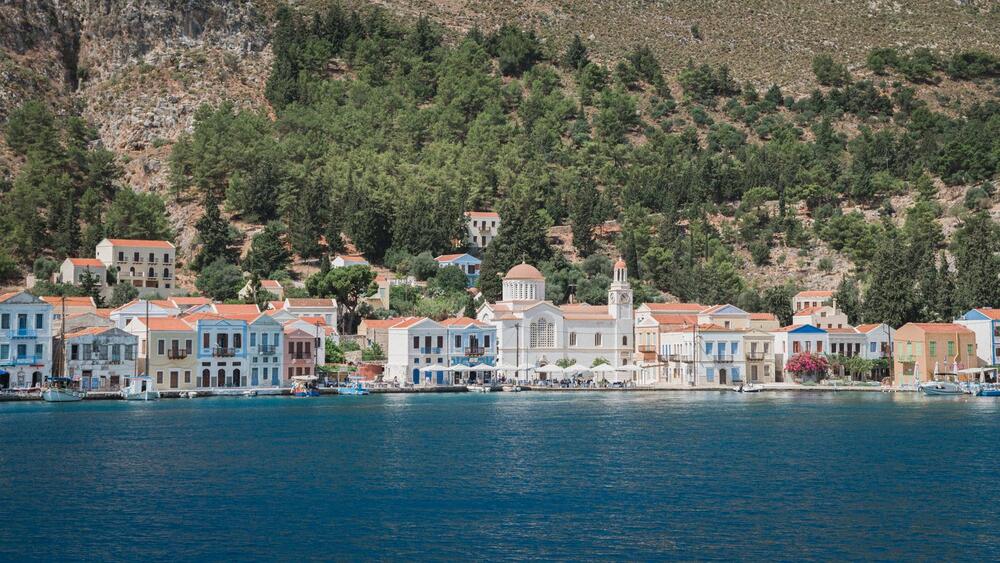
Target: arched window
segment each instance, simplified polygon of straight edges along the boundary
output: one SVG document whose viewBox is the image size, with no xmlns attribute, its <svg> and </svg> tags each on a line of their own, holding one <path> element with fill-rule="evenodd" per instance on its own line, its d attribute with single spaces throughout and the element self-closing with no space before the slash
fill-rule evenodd
<svg viewBox="0 0 1000 563">
<path fill-rule="evenodd" d="M 232 377 L 233 385 L 237 387 L 242 386 L 240 369 L 234 369 Z"/>
<path fill-rule="evenodd" d="M 530 324 L 529 335 L 529 340 L 531 348 L 553 348 L 555 345 L 554 330 L 554 324 L 543 318 L 542 318 Z"/>
<path fill-rule="evenodd" d="M 226 380 L 226 374 L 224 369 L 219 369 L 217 375 L 218 379 L 217 380 L 217 387 L 224 387 Z"/>
<path fill-rule="evenodd" d="M 130 276 L 133 277 L 135 276 L 135 269 L 134 267 L 130 267 L 129 272 Z"/>
<path fill-rule="evenodd" d="M 169 278 L 170 276 L 170 269 L 168 268 L 164 268 L 163 271 L 163 277 L 165 278 Z"/>
<path fill-rule="evenodd" d="M 210 379 L 210 369 L 204 369 L 202 373 L 202 377 L 201 386 L 206 388 L 211 386 Z"/>
<path fill-rule="evenodd" d="M 155 269 L 152 267 L 150 267 L 148 271 L 148 277 L 152 278 L 155 277 Z"/>
<path fill-rule="evenodd" d="M 626 347 L 628 346 L 628 337 L 627 335 L 623 335 L 622 340 L 622 345 Z"/>
</svg>

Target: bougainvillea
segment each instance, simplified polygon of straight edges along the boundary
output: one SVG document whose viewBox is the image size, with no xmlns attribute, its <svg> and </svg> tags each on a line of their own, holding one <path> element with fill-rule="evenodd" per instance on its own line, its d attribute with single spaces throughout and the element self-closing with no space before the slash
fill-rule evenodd
<svg viewBox="0 0 1000 563">
<path fill-rule="evenodd" d="M 791 356 L 785 366 L 785 371 L 789 372 L 797 376 L 811 375 L 820 376 L 826 374 L 829 368 L 829 363 L 826 357 L 821 355 L 805 352 Z"/>
</svg>

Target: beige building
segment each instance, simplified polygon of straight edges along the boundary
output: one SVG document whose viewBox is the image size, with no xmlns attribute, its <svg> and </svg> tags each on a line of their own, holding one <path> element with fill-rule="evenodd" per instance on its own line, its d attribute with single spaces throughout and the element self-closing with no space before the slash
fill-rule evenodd
<svg viewBox="0 0 1000 563">
<path fill-rule="evenodd" d="M 826 290 L 806 290 L 798 293 L 793 297 L 792 304 L 792 308 L 793 312 L 797 312 L 803 309 L 811 307 L 817 307 L 828 304 L 835 304 L 834 299 L 834 291 Z"/>
<path fill-rule="evenodd" d="M 165 240 L 103 239 L 96 247 L 96 258 L 109 269 L 115 267 L 119 283 L 128 283 L 139 289 L 140 296 L 156 294 L 166 297 L 179 292 L 175 285 L 175 259 L 176 253 L 174 245 Z"/>
<path fill-rule="evenodd" d="M 743 343 L 746 366 L 746 376 L 749 381 L 755 383 L 775 383 L 775 369 L 774 336 L 769 332 L 752 327 L 743 334 Z"/>
<path fill-rule="evenodd" d="M 796 311 L 793 316 L 793 324 L 798 325 L 810 325 L 825 329 L 842 329 L 851 327 L 847 315 L 841 311 L 838 310 L 835 305 L 828 305 L 812 306 Z"/>
<path fill-rule="evenodd" d="M 87 313 L 97 314 L 97 309 L 94 300 L 89 296 L 83 297 L 41 296 L 41 299 L 52 306 L 53 317 L 53 321 L 52 325 L 53 335 L 58 335 L 62 330 L 64 316 L 67 317 Z"/>
<path fill-rule="evenodd" d="M 976 337 L 974 332 L 960 325 L 952 323 L 908 323 L 895 331 L 893 348 L 894 349 L 894 386 L 909 385 L 941 378 L 956 377 L 958 371 L 967 368 L 978 367 Z"/>
<path fill-rule="evenodd" d="M 110 295 L 110 290 L 107 284 L 107 268 L 105 264 L 96 258 L 66 258 L 61 264 L 59 269 L 54 275 L 55 279 L 53 281 L 74 285 L 82 285 L 84 274 L 89 273 L 95 277 L 101 290 L 101 294 L 107 297 Z"/>
<path fill-rule="evenodd" d="M 153 377 L 161 390 L 192 389 L 199 387 L 195 371 L 197 359 L 194 347 L 197 334 L 192 325 L 178 318 L 148 318 L 148 328 L 144 318 L 134 318 L 128 325 L 125 330 L 137 337 L 139 350 L 138 365 L 139 371 Z"/>
<path fill-rule="evenodd" d="M 485 250 L 498 233 L 500 226 L 500 217 L 498 213 L 486 211 L 470 211 L 465 213 L 466 218 L 467 240 L 470 250 L 477 251 Z"/>
</svg>

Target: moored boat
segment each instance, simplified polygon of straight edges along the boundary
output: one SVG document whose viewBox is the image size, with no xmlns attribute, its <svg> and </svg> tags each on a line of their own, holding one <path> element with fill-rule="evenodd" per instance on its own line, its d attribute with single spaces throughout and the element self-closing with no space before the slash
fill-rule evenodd
<svg viewBox="0 0 1000 563">
<path fill-rule="evenodd" d="M 317 378 L 314 376 L 294 376 L 292 379 L 294 383 L 292 390 L 292 395 L 295 397 L 317 397 L 320 395 L 319 391 L 316 387 L 316 382 Z"/>
<path fill-rule="evenodd" d="M 345 395 L 353 395 L 358 396 L 370 394 L 369 390 L 363 386 L 362 382 L 358 381 L 355 383 L 343 386 L 338 388 L 338 394 Z"/>
<path fill-rule="evenodd" d="M 1000 384 L 984 384 L 984 385 L 979 386 L 975 396 L 984 397 L 1000 397 Z"/>
<path fill-rule="evenodd" d="M 743 383 L 738 386 L 734 386 L 733 389 L 734 391 L 742 393 L 756 393 L 760 392 L 763 388 L 762 386 L 749 382 L 747 383 Z"/>
<path fill-rule="evenodd" d="M 85 392 L 73 389 L 69 386 L 72 380 L 68 378 L 58 377 L 49 379 L 48 385 L 42 390 L 42 399 L 47 402 L 74 402 L 83 400 L 87 396 Z"/>
<path fill-rule="evenodd" d="M 492 390 L 490 385 L 486 384 L 469 384 L 465 386 L 469 392 L 488 393 Z"/>
<path fill-rule="evenodd" d="M 948 381 L 931 381 L 921 384 L 919 387 L 920 391 L 929 396 L 955 396 L 965 394 L 965 391 L 956 383 Z"/>
<path fill-rule="evenodd" d="M 121 393 L 122 398 L 126 400 L 143 401 L 152 401 L 160 399 L 160 395 L 152 378 L 145 376 L 128 377 L 126 386 L 122 388 Z"/>
</svg>

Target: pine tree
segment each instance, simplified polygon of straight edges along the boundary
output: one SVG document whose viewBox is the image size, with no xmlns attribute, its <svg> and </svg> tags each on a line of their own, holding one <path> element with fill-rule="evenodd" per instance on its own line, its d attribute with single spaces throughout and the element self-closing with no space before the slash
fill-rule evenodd
<svg viewBox="0 0 1000 563">
<path fill-rule="evenodd" d="M 236 247 L 239 236 L 228 222 L 221 215 L 218 202 L 210 192 L 205 198 L 204 204 L 205 214 L 195 223 L 201 247 L 192 265 L 194 269 L 199 270 L 219 260 L 234 265 L 238 260 L 238 251 Z"/>
<path fill-rule="evenodd" d="M 463 315 L 468 318 L 476 318 L 477 312 L 476 308 L 475 299 L 472 295 L 468 295 L 466 299 Z"/>
<path fill-rule="evenodd" d="M 573 194 L 573 199 L 571 203 L 570 218 L 574 245 L 583 257 L 588 255 L 594 250 L 594 238 L 593 231 L 598 223 L 598 209 L 599 192 L 592 182 L 582 178 Z"/>
<path fill-rule="evenodd" d="M 539 263 L 552 257 L 552 250 L 547 241 L 547 225 L 539 211 L 539 204 L 527 190 L 517 190 L 501 207 L 499 213 L 503 219 L 496 236 L 485 251 L 479 282 L 479 288 L 487 300 L 498 300 L 502 293 L 501 276 L 512 267 L 520 262 Z"/>
<path fill-rule="evenodd" d="M 80 286 L 82 291 L 87 295 L 93 298 L 97 308 L 104 308 L 104 300 L 101 291 L 101 283 L 100 276 L 91 273 L 89 269 L 80 274 Z"/>
<path fill-rule="evenodd" d="M 894 225 L 886 222 L 884 235 L 873 260 L 869 282 L 864 294 L 864 321 L 871 323 L 885 323 L 897 327 L 916 319 L 916 312 L 914 306 L 914 273 L 910 265 L 904 260 L 899 259 L 902 238 Z"/>
<path fill-rule="evenodd" d="M 267 225 L 264 230 L 252 238 L 251 246 L 242 264 L 243 270 L 251 273 L 259 278 L 267 278 L 275 271 L 285 269 L 291 261 L 291 256 L 282 238 L 284 231 L 280 224 L 273 222 Z"/>
<path fill-rule="evenodd" d="M 587 49 L 578 34 L 575 34 L 562 59 L 562 63 L 566 68 L 577 72 L 589 63 Z"/>
<path fill-rule="evenodd" d="M 859 322 L 862 309 L 860 301 L 860 290 L 856 279 L 852 276 L 845 276 L 841 281 L 835 293 L 835 297 L 838 309 L 847 315 L 850 323 L 855 324 Z"/>
<path fill-rule="evenodd" d="M 1000 307 L 1000 255 L 997 248 L 1000 240 L 997 226 L 986 212 L 981 211 L 967 217 L 954 235 L 953 242 L 957 273 L 956 294 L 956 304 L 961 312 L 977 307 Z"/>
</svg>

